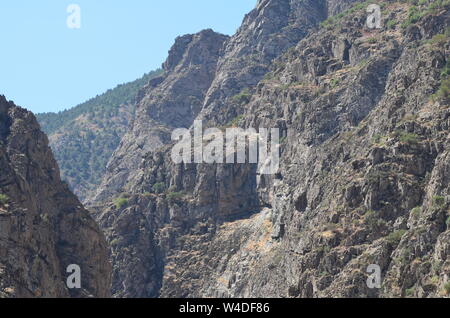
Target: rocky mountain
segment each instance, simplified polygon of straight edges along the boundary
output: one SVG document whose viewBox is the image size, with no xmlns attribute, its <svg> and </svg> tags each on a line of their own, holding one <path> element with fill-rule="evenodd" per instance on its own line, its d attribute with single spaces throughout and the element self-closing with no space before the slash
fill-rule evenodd
<svg viewBox="0 0 450 318">
<path fill-rule="evenodd" d="M 110 293 L 110 276 L 111 270 L 105 238 L 90 214 L 70 191 L 67 185 L 61 181 L 57 164 L 48 145 L 47 137 L 41 130 L 34 116 L 29 112 L 7 101 L 4 96 L 0 96 L 0 274 L 0 297 L 108 297 Z M 77 264 L 81 270 L 81 289 L 69 289 L 66 285 L 68 265 Z"/>
<path fill-rule="evenodd" d="M 135 101 L 138 91 L 152 79 L 160 74 L 160 69 L 148 73 L 133 82 L 122 84 L 75 107 L 58 113 L 43 113 L 36 116 L 43 130 L 49 137 L 50 145 L 54 152 L 57 161 L 60 167 L 63 180 L 67 181 L 70 187 L 82 201 L 98 186 L 106 170 L 107 163 L 129 126 L 134 117 Z"/>
<path fill-rule="evenodd" d="M 122 85 L 66 112 L 37 115 L 62 171 L 62 175 L 87 206 L 89 213 L 61 179 L 46 137 L 32 114 L 0 97 L 0 297 L 196 297 L 450 297 L 450 0 L 258 0 L 256 8 L 246 15 L 240 29 L 231 37 L 207 30 L 177 38 L 161 71 L 153 72 L 132 83 Z M 205 136 L 192 142 L 208 146 L 227 128 L 256 129 L 248 138 L 261 137 L 263 128 L 277 128 L 281 138 L 275 149 L 280 158 L 280 168 L 271 175 L 260 172 L 269 162 L 247 163 L 176 163 L 172 157 L 175 144 L 171 134 L 180 127 L 193 134 L 201 121 Z M 68 289 L 65 284 L 68 264 L 81 266 L 82 289 Z M 380 6 L 380 28 L 367 24 L 371 3 Z M 380 270 L 380 286 L 370 286 L 367 280 L 373 268 Z M 240 156 L 233 152 L 226 152 L 227 158 Z"/>
<path fill-rule="evenodd" d="M 117 297 L 425 297 L 448 296 L 450 268 L 449 107 L 449 1 L 378 1 L 381 8 L 381 29 L 369 28 L 366 23 L 368 2 L 344 0 L 260 0 L 234 36 L 226 37 L 209 30 L 177 39 L 164 66 L 164 73 L 140 91 L 137 102 L 136 119 L 112 156 L 101 184 L 88 202 L 109 242 L 113 267 L 112 294 Z M 280 128 L 280 171 L 272 175 L 259 175 L 258 164 L 175 164 L 171 158 L 172 143 L 170 136 L 174 128 L 191 128 L 195 119 L 203 121 L 203 127 Z M 369 265 L 379 266 L 382 277 L 382 288 L 369 288 L 366 283 Z"/>
<path fill-rule="evenodd" d="M 106 173 L 102 183 L 94 197 L 96 201 L 106 199 L 120 191 L 135 174 L 142 160 L 142 156 L 148 152 L 156 149 L 170 142 L 172 130 L 176 128 L 189 127 L 202 108 L 202 103 L 214 77 L 216 65 L 225 40 L 228 38 L 209 29 L 194 35 L 187 35 L 177 38 L 169 53 L 169 57 L 162 67 L 164 71 L 162 75 L 154 79 L 144 88 L 139 92 L 135 120 L 132 126 L 121 141 L 119 146 L 108 164 Z"/>
</svg>

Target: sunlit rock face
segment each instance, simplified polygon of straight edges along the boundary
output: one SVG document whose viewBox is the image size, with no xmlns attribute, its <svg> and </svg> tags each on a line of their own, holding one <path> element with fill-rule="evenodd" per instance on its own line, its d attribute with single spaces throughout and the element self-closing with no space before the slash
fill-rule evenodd
<svg viewBox="0 0 450 318">
<path fill-rule="evenodd" d="M 49 147 L 47 137 L 42 133 L 34 116 L 29 112 L 7 101 L 4 96 L 0 96 L 0 280 L 0 297 L 110 297 L 111 270 L 105 238 L 95 222 L 88 212 L 60 179 L 58 167 Z M 70 264 L 76 264 L 81 269 L 80 288 L 69 289 L 66 283 L 69 273 L 65 272 Z"/>
<path fill-rule="evenodd" d="M 440 92 L 448 66 L 449 41 L 445 31 L 450 24 L 446 8 L 430 9 L 428 2 L 419 9 L 427 13 L 414 23 L 407 19 L 411 4 L 393 1 L 382 1 L 382 29 L 372 29 L 367 26 L 367 8 L 358 1 L 278 1 L 258 1 L 257 7 L 246 16 L 240 29 L 230 39 L 209 30 L 177 39 L 164 66 L 165 72 L 160 78 L 151 81 L 139 94 L 136 119 L 110 161 L 107 174 L 90 205 L 109 242 L 113 267 L 112 294 L 117 297 L 353 297 L 445 296 L 449 272 L 448 217 L 449 200 L 448 133 L 449 123 L 448 99 Z M 171 158 L 173 128 L 191 128 L 195 119 L 202 120 L 204 127 L 278 128 L 280 132 L 280 170 L 272 175 L 260 175 L 256 164 L 175 164 Z M 381 289 L 367 286 L 367 267 L 377 265 L 383 275 Z"/>
</svg>

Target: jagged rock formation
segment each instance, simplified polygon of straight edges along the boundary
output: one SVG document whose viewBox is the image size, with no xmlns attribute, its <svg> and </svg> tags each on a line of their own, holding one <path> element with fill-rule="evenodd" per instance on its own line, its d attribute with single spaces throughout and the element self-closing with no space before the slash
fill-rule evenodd
<svg viewBox="0 0 450 318">
<path fill-rule="evenodd" d="M 449 1 L 424 1 L 418 8 L 405 1 L 382 1 L 383 29 L 368 29 L 365 24 L 367 3 L 340 0 L 318 1 L 260 0 L 234 37 L 228 38 L 209 31 L 178 38 L 164 66 L 165 73 L 140 92 L 136 121 L 109 162 L 107 174 L 91 204 L 110 244 L 113 267 L 113 294 L 118 297 L 208 297 L 213 296 L 236 297 L 394 297 L 407 296 L 428 297 L 445 296 L 450 293 L 449 224 L 450 190 L 449 185 L 449 106 L 447 81 L 449 73 Z M 280 173 L 267 176 L 257 174 L 256 164 L 176 164 L 172 162 L 170 134 L 174 128 L 190 127 L 195 118 L 204 120 L 204 127 L 278 127 L 282 133 Z M 366 269 L 372 263 L 380 266 L 383 278 L 382 289 L 368 289 Z"/>
<path fill-rule="evenodd" d="M 132 179 L 144 155 L 148 152 L 157 149 L 161 146 L 170 142 L 172 130 L 176 128 L 189 127 L 202 108 L 202 102 L 214 76 L 218 58 L 227 37 L 210 30 L 206 30 L 194 35 L 187 35 L 177 38 L 163 67 L 164 73 L 150 82 L 138 95 L 139 100 L 136 110 L 135 120 L 131 129 L 124 137 L 108 165 L 105 177 L 95 196 L 95 200 L 100 201 L 118 193 L 127 191 L 124 188 L 128 181 Z"/>
<path fill-rule="evenodd" d="M 108 258 L 106 242 L 102 233 L 88 212 L 60 179 L 58 167 L 49 147 L 47 137 L 42 133 L 34 116 L 29 112 L 7 101 L 4 96 L 0 96 L 0 274 L 0 297 L 84 297 L 88 296 L 105 297 L 110 296 L 110 265 Z M 78 264 L 81 269 L 81 289 L 68 289 L 65 284 L 69 274 L 65 271 L 70 264 Z"/>
</svg>

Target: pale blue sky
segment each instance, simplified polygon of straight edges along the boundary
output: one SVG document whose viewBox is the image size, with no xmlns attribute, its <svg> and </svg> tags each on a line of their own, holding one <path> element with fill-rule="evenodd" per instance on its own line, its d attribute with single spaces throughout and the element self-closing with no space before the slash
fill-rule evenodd
<svg viewBox="0 0 450 318">
<path fill-rule="evenodd" d="M 158 68 L 167 56 L 168 51 L 176 36 L 188 33 L 194 33 L 206 28 L 230 35 L 234 33 L 241 23 L 243 18 L 256 4 L 256 0 L 66 0 L 0 0 L 0 37 L 1 41 L 0 58 L 0 93 L 17 104 L 36 112 L 56 111 L 72 107 L 117 85 L 138 78 L 148 71 Z M 81 7 L 81 29 L 68 29 L 66 22 L 68 15 L 66 8 L 73 2 Z"/>
</svg>

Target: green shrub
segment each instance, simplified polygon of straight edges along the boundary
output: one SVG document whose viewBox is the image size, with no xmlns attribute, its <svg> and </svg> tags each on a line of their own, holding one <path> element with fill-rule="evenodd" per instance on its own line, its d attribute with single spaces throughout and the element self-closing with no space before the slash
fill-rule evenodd
<svg viewBox="0 0 450 318">
<path fill-rule="evenodd" d="M 330 85 L 332 89 L 333 89 L 339 85 L 340 81 L 340 79 L 334 78 L 330 81 Z"/>
<path fill-rule="evenodd" d="M 437 34 L 428 42 L 431 44 L 438 44 L 445 43 L 447 40 L 447 36 L 444 34 Z"/>
<path fill-rule="evenodd" d="M 440 207 L 444 205 L 445 203 L 445 198 L 442 196 L 434 196 L 433 199 L 433 205 L 436 206 Z"/>
<path fill-rule="evenodd" d="M 417 134 L 411 133 L 409 133 L 401 131 L 400 133 L 399 131 L 399 140 L 403 143 L 411 144 L 415 144 L 418 143 L 419 139 Z"/>
<path fill-rule="evenodd" d="M 236 117 L 229 122 L 228 122 L 226 126 L 229 127 L 237 127 L 242 119 L 244 118 L 244 115 L 240 115 Z"/>
<path fill-rule="evenodd" d="M 419 9 L 415 6 L 411 6 L 409 10 L 407 19 L 401 24 L 401 27 L 404 29 L 408 27 L 408 26 L 417 22 L 425 15 L 426 15 L 427 12 Z"/>
<path fill-rule="evenodd" d="M 320 23 L 320 27 L 323 28 L 330 28 L 335 22 L 333 18 L 334 17 L 331 17 L 321 22 Z"/>
<path fill-rule="evenodd" d="M 449 59 L 441 72 L 441 81 L 440 86 L 436 92 L 436 93 L 432 95 L 432 100 L 441 100 L 445 102 L 450 102 L 450 61 Z"/>
<path fill-rule="evenodd" d="M 320 23 L 320 27 L 325 28 L 330 28 L 334 25 L 339 22 L 345 17 L 350 15 L 353 14 L 358 11 L 365 10 L 367 6 L 372 2 L 370 1 L 364 1 L 366 2 L 356 4 L 350 8 L 334 16 L 332 16 L 325 20 Z"/>
<path fill-rule="evenodd" d="M 444 285 L 444 290 L 446 294 L 446 295 L 450 295 L 450 281 L 445 284 Z"/>
<path fill-rule="evenodd" d="M 428 5 L 428 10 L 431 12 L 437 9 L 440 9 L 445 7 L 449 7 L 450 5 L 450 0 L 435 0 L 434 2 L 430 3 L 429 7 Z"/>
<path fill-rule="evenodd" d="M 386 22 L 386 27 L 389 29 L 394 29 L 397 24 L 397 21 L 395 20 L 390 20 Z"/>
<path fill-rule="evenodd" d="M 166 183 L 160 182 L 156 183 L 152 186 L 152 189 L 154 193 L 159 194 L 164 192 L 166 187 L 165 184 Z"/>
<path fill-rule="evenodd" d="M 177 202 L 178 202 L 183 198 L 184 194 L 184 192 L 170 192 L 168 193 L 167 194 L 167 200 L 172 203 Z"/>
<path fill-rule="evenodd" d="M 414 288 L 415 287 L 410 288 L 405 290 L 405 295 L 406 297 L 410 297 L 414 296 L 415 289 Z"/>
<path fill-rule="evenodd" d="M 382 219 L 379 216 L 375 211 L 371 210 L 370 210 L 366 212 L 364 216 L 364 222 L 368 227 L 370 229 L 373 231 L 379 230 L 380 229 L 386 225 L 386 222 Z"/>
<path fill-rule="evenodd" d="M 433 100 L 441 100 L 446 101 L 444 102 L 450 101 L 450 78 L 446 78 L 448 79 L 443 79 L 439 88 L 436 93 L 432 96 L 433 98 Z"/>
<path fill-rule="evenodd" d="M 129 202 L 127 198 L 121 197 L 116 199 L 115 199 L 114 203 L 116 208 L 119 209 L 121 209 L 127 205 L 128 205 L 128 201 Z"/>
<path fill-rule="evenodd" d="M 450 216 L 446 219 L 446 223 L 447 227 L 450 227 Z"/>
<path fill-rule="evenodd" d="M 413 218 L 417 219 L 419 216 L 421 212 L 421 207 L 419 206 L 417 207 L 416 207 L 411 210 L 411 214 L 413 217 Z"/>
<path fill-rule="evenodd" d="M 9 199 L 9 197 L 3 194 L 0 194 L 0 205 L 4 205 L 8 203 Z"/>
<path fill-rule="evenodd" d="M 382 145 L 381 146 L 385 144 L 387 140 L 387 136 L 384 136 L 379 134 L 375 134 L 372 138 L 372 144 L 378 145 Z"/>
<path fill-rule="evenodd" d="M 389 234 L 386 238 L 387 242 L 394 245 L 394 244 L 398 244 L 403 236 L 407 231 L 405 230 L 398 230 Z"/>
<path fill-rule="evenodd" d="M 251 99 L 251 94 L 249 88 L 245 88 L 238 94 L 232 97 L 233 101 L 240 105 L 244 105 L 249 103 Z"/>
<path fill-rule="evenodd" d="M 441 78 L 444 79 L 450 76 L 450 59 L 449 59 L 446 64 L 445 66 L 441 72 Z"/>
</svg>

